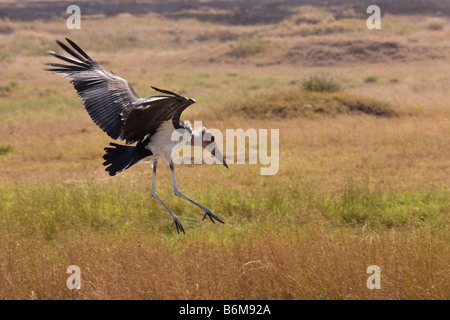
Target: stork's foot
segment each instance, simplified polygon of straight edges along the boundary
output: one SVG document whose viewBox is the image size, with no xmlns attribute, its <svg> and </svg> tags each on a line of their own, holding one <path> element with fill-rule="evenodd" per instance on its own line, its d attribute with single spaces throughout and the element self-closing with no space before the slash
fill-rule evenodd
<svg viewBox="0 0 450 320">
<path fill-rule="evenodd" d="M 177 230 L 177 234 L 178 232 L 179 234 L 180 230 L 185 234 L 185 231 L 180 221 L 177 216 L 173 216 L 173 220 L 172 227 L 175 224 Z"/>
<path fill-rule="evenodd" d="M 205 214 L 202 219 L 202 221 L 208 216 L 213 223 L 215 224 L 215 223 L 214 219 L 221 223 L 224 223 L 224 221 L 220 219 L 217 215 L 214 214 L 211 210 L 207 209 L 206 211 L 205 209 Z"/>
</svg>

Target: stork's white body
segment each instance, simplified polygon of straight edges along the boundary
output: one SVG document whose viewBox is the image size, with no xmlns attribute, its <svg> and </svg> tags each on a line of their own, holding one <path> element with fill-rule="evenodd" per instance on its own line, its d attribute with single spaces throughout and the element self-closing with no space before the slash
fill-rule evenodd
<svg viewBox="0 0 450 320">
<path fill-rule="evenodd" d="M 177 136 L 174 136 L 174 131 L 176 130 L 171 119 L 163 122 L 158 129 L 155 134 L 152 135 L 149 143 L 145 148 L 151 151 L 153 155 L 143 159 L 143 162 L 152 162 L 162 156 L 170 164 L 173 157 L 173 152 L 184 146 L 190 144 L 191 140 L 191 133 L 186 129 L 178 129 L 178 133 L 182 134 L 182 138 L 177 141 Z"/>
</svg>

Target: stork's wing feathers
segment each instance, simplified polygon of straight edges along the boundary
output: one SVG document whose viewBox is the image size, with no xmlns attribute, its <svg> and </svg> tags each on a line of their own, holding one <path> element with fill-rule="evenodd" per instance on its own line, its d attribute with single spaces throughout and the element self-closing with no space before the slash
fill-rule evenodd
<svg viewBox="0 0 450 320">
<path fill-rule="evenodd" d="M 86 109 L 94 122 L 113 139 L 124 139 L 129 143 L 139 141 L 154 134 L 163 121 L 172 120 L 175 128 L 179 128 L 181 113 L 196 100 L 186 98 L 170 91 L 152 87 L 153 89 L 170 96 L 157 96 L 146 98 L 140 98 L 133 88 L 130 83 L 111 72 L 109 73 L 93 60 L 74 42 L 66 38 L 69 46 L 57 40 L 58 45 L 73 57 L 67 57 L 52 51 L 48 53 L 69 64 L 55 63 L 45 64 L 52 68 L 45 69 L 60 74 L 71 80 Z"/>
<path fill-rule="evenodd" d="M 141 106 L 130 111 L 124 119 L 123 132 L 124 139 L 128 142 L 140 141 L 146 137 L 147 135 L 151 137 L 156 131 L 163 121 L 172 120 L 173 124 L 176 129 L 180 128 L 180 117 L 182 112 L 189 106 L 196 101 L 193 99 L 189 99 L 165 90 L 154 88 L 155 90 L 172 95 L 174 96 L 157 96 L 151 97 Z"/>
<path fill-rule="evenodd" d="M 67 57 L 52 51 L 48 53 L 68 63 L 66 64 L 48 63 L 47 65 L 53 68 L 45 69 L 60 74 L 70 79 L 90 116 L 95 123 L 113 139 L 123 138 L 122 135 L 123 117 L 141 100 L 138 95 L 129 82 L 112 73 L 109 73 L 93 60 L 77 45 L 72 41 L 66 38 L 72 48 L 57 40 L 57 42 L 62 48 L 73 57 Z"/>
</svg>

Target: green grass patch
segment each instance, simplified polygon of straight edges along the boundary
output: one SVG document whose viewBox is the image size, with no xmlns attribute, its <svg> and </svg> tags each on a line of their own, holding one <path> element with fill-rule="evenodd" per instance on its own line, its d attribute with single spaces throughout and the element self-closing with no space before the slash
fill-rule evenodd
<svg viewBox="0 0 450 320">
<path fill-rule="evenodd" d="M 0 113 L 29 112 L 35 112 L 44 111 L 48 113 L 60 112 L 66 110 L 83 110 L 84 108 L 83 104 L 76 95 L 68 97 L 61 97 L 57 96 L 50 90 L 45 90 L 38 93 L 35 98 L 19 99 L 12 99 L 14 98 L 2 99 L 0 102 Z"/>
<path fill-rule="evenodd" d="M 368 76 L 366 77 L 365 77 L 363 81 L 365 82 L 363 83 L 376 83 L 378 81 L 378 77 L 374 76 Z"/>
<path fill-rule="evenodd" d="M 437 192 L 430 191 L 414 193 L 408 192 L 398 194 L 390 193 L 384 194 L 378 191 L 372 191 L 361 189 L 356 189 L 350 186 L 346 188 L 342 194 L 332 199 L 331 211 L 326 214 L 327 218 L 349 225 L 359 226 L 380 227 L 397 227 L 407 225 L 416 225 L 429 224 L 436 228 L 442 223 L 450 223 L 445 214 L 450 211 L 450 203 L 446 199 L 449 195 L 447 191 Z"/>
<path fill-rule="evenodd" d="M 14 150 L 12 146 L 9 144 L 0 144 L 0 156 L 5 155 L 13 151 Z"/>
<path fill-rule="evenodd" d="M 313 74 L 303 80 L 301 85 L 303 90 L 311 92 L 338 92 L 342 90 L 342 86 L 340 82 L 336 79 L 332 77 L 325 74 Z"/>
<path fill-rule="evenodd" d="M 292 226 L 322 220 L 327 221 L 335 225 L 356 226 L 366 226 L 377 229 L 403 226 L 418 227 L 444 227 L 449 224 L 448 213 L 450 209 L 448 190 L 429 191 L 416 193 L 408 192 L 398 194 L 367 190 L 349 186 L 340 194 L 331 195 L 308 189 L 306 186 L 300 186 L 301 190 L 278 191 L 255 185 L 255 192 L 221 191 L 200 191 L 190 190 L 189 196 L 208 206 L 230 225 L 246 229 L 259 225 L 272 226 L 282 230 L 289 230 Z M 21 185 L 0 187 L 0 204 L 2 209 L 0 217 L 0 238 L 13 235 L 16 239 L 31 237 L 40 237 L 48 242 L 81 230 L 89 230 L 94 233 L 103 232 L 116 234 L 131 233 L 141 234 L 164 233 L 176 234 L 171 226 L 172 221 L 169 215 L 150 195 L 149 188 L 121 188 L 102 184 L 89 183 L 77 185 Z M 178 214 L 188 233 L 202 228 L 213 226 L 201 221 L 202 211 L 167 191 L 160 194 L 168 206 Z M 232 233 L 234 229 L 225 229 Z"/>
</svg>

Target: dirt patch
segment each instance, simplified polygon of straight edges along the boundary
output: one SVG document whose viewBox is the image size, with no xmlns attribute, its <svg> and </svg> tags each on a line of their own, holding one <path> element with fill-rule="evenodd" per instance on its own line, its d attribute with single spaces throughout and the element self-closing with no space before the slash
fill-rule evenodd
<svg viewBox="0 0 450 320">
<path fill-rule="evenodd" d="M 329 66 L 358 63 L 382 63 L 396 61 L 400 61 L 404 62 L 447 58 L 449 49 L 446 47 L 428 47 L 416 45 L 403 44 L 395 41 L 350 40 L 341 40 L 337 41 L 329 40 L 319 40 L 297 45 L 288 50 L 283 59 L 283 62 L 296 63 L 301 63 L 307 66 Z"/>
</svg>

